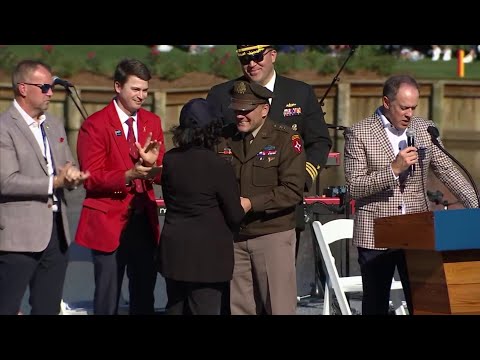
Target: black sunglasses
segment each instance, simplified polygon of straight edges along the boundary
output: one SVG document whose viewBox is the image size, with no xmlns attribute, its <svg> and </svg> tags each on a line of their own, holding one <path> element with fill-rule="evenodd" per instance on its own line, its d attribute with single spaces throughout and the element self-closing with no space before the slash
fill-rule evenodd
<svg viewBox="0 0 480 360">
<path fill-rule="evenodd" d="M 47 83 L 42 84 L 38 84 L 23 82 L 19 83 L 16 84 L 20 84 L 24 83 L 23 84 L 36 86 L 40 88 L 42 93 L 46 94 L 51 89 L 53 89 L 54 85 L 50 84 L 45 84 Z"/>
<path fill-rule="evenodd" d="M 239 57 L 239 60 L 242 65 L 247 65 L 252 61 L 258 63 L 264 60 L 264 56 L 273 50 L 271 49 L 265 52 L 261 52 L 251 55 L 247 55 Z"/>
</svg>

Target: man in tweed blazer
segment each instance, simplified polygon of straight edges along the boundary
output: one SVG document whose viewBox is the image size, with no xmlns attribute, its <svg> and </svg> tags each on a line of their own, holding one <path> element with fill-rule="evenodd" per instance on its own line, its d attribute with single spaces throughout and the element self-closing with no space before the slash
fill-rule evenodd
<svg viewBox="0 0 480 360">
<path fill-rule="evenodd" d="M 353 243 L 357 246 L 363 286 L 362 314 L 387 314 L 391 281 L 397 265 L 402 282 L 409 311 L 413 314 L 410 291 L 403 250 L 376 248 L 374 238 L 374 218 L 429 211 L 429 205 L 426 194 L 427 174 L 430 169 L 460 201 L 466 207 L 478 207 L 478 202 L 473 188 L 448 157 L 433 144 L 427 130 L 428 126 L 436 126 L 432 121 L 413 116 L 420 96 L 417 82 L 410 76 L 399 75 L 390 77 L 385 83 L 383 90 L 383 105 L 376 110 L 374 114 L 364 119 L 345 131 L 345 141 L 344 162 L 347 187 L 356 204 Z M 407 146 L 407 128 L 415 134 L 415 146 Z M 412 164 L 415 170 L 410 171 Z"/>
<path fill-rule="evenodd" d="M 62 122 L 46 113 L 53 93 L 52 84 L 52 74 L 49 66 L 38 61 L 24 60 L 18 64 L 12 75 L 12 82 L 15 98 L 9 109 L 0 115 L 0 314 L 17 314 L 26 288 L 30 285 L 30 296 L 31 314 L 59 315 L 65 275 L 68 261 L 68 247 L 71 241 L 68 225 L 67 206 L 64 196 L 64 189 L 74 188 L 89 176 L 73 166 L 73 159 Z"/>
</svg>

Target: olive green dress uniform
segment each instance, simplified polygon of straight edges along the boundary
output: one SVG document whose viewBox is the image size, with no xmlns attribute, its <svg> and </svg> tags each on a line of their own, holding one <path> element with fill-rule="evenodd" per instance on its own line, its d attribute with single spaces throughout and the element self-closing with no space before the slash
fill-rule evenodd
<svg viewBox="0 0 480 360">
<path fill-rule="evenodd" d="M 307 160 L 305 166 L 305 192 L 310 192 L 321 168 L 324 168 L 327 161 L 329 152 L 332 146 L 332 141 L 327 127 L 322 109 L 311 85 L 301 81 L 283 76 L 277 73 L 274 88 L 275 97 L 272 101 L 269 116 L 275 122 L 291 128 L 302 136 L 304 143 Z M 235 123 L 235 116 L 232 110 L 228 108 L 230 97 L 229 91 L 235 81 L 243 80 L 248 81 L 244 75 L 240 77 L 214 86 L 209 91 L 207 99 L 221 115 L 224 124 Z M 262 52 L 273 45 L 237 45 L 237 57 L 250 56 Z M 299 217 L 297 225 L 300 229 L 304 228 L 303 215 Z"/>
<path fill-rule="evenodd" d="M 226 125 L 223 136 L 216 148 L 217 153 L 233 166 L 239 186 L 241 196 L 249 199 L 253 208 L 246 214 L 241 226 L 239 236 L 234 245 L 235 255 L 235 266 L 230 288 L 230 308 L 232 315 L 279 314 L 287 315 L 296 313 L 297 294 L 295 260 L 295 207 L 302 200 L 305 181 L 305 165 L 306 159 L 301 137 L 290 128 L 275 123 L 267 117 L 245 153 L 244 148 L 244 133 L 239 132 L 235 124 Z M 268 103 L 268 98 L 274 94 L 258 84 L 241 81 L 242 94 L 232 92 L 232 108 L 248 111 L 260 104 Z"/>
<path fill-rule="evenodd" d="M 240 234 L 250 236 L 263 235 L 295 228 L 295 207 L 302 198 L 305 179 L 305 155 L 299 135 L 288 127 L 276 124 L 267 117 L 266 121 L 249 147 L 247 155 L 243 154 L 243 134 L 238 132 L 235 124 L 231 124 L 224 128 L 224 137 L 217 147 L 217 153 L 233 165 L 242 197 L 249 198 L 252 204 L 252 211 L 246 215 L 241 227 Z M 300 146 L 299 150 L 295 150 L 294 146 Z M 298 145 L 294 142 L 300 141 Z"/>
<path fill-rule="evenodd" d="M 271 102 L 269 117 L 276 123 L 286 126 L 299 133 L 302 138 L 306 155 L 306 161 L 304 169 L 305 175 L 305 181 L 304 192 L 312 192 L 314 183 L 320 172 L 327 162 L 329 152 L 332 146 L 332 141 L 325 120 L 323 112 L 312 86 L 302 81 L 286 77 L 276 73 L 276 77 L 273 91 L 275 95 Z M 247 77 L 242 77 L 213 86 L 207 95 L 207 99 L 217 111 L 225 124 L 235 123 L 235 113 L 229 108 L 230 98 L 230 90 L 235 82 L 240 80 L 248 81 Z M 273 45 L 237 45 L 237 55 L 239 59 L 246 56 L 255 56 Z M 297 251 L 300 238 L 300 234 L 305 228 L 305 210 L 302 197 L 296 209 Z"/>
</svg>

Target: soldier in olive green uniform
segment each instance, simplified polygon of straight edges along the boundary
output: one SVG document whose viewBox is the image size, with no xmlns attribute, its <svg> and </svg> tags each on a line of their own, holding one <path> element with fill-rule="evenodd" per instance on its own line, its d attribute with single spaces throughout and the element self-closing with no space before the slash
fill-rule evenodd
<svg viewBox="0 0 480 360">
<path fill-rule="evenodd" d="M 273 93 L 260 85 L 243 81 L 236 81 L 233 86 L 230 108 L 234 110 L 236 115 L 236 123 L 225 126 L 224 138 L 217 146 L 217 153 L 231 163 L 234 168 L 240 189 L 242 205 L 246 213 L 239 236 L 234 245 L 235 255 L 235 262 L 233 278 L 231 282 L 230 306 L 232 314 L 295 314 L 297 298 L 295 259 L 295 207 L 302 199 L 305 180 L 305 164 L 306 160 L 302 140 L 299 135 L 290 128 L 275 123 L 267 117 L 270 108 L 269 98 L 273 97 Z"/>
</svg>

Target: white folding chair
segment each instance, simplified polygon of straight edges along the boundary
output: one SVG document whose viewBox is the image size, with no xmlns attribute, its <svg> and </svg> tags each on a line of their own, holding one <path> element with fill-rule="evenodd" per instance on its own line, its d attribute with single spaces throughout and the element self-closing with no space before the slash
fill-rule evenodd
<svg viewBox="0 0 480 360">
<path fill-rule="evenodd" d="M 330 249 L 330 245 L 340 240 L 353 238 L 353 229 L 354 219 L 336 219 L 323 224 L 319 221 L 313 221 L 313 227 L 314 233 L 318 243 L 327 272 L 326 276 L 327 282 L 325 286 L 323 315 L 327 315 L 331 314 L 332 298 L 332 290 L 336 296 L 342 315 L 352 315 L 351 307 L 346 298 L 346 293 L 363 291 L 361 276 L 356 276 L 340 277 L 335 264 L 335 260 Z M 401 300 L 402 286 L 401 281 L 392 279 L 392 283 L 391 290 L 396 290 L 391 292 L 391 302 L 397 315 L 406 315 L 405 308 L 405 302 Z"/>
</svg>

